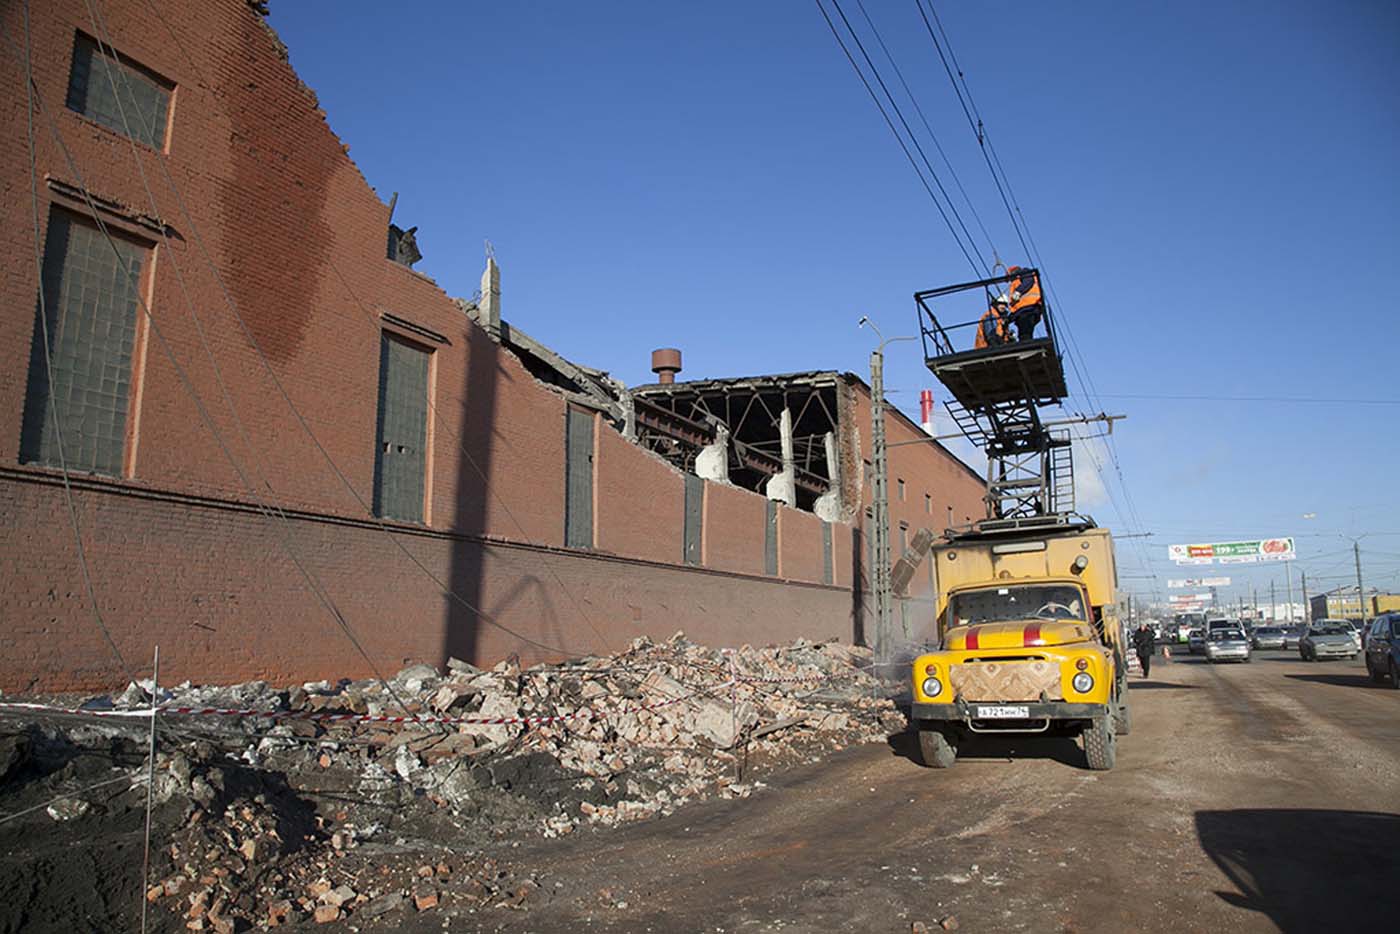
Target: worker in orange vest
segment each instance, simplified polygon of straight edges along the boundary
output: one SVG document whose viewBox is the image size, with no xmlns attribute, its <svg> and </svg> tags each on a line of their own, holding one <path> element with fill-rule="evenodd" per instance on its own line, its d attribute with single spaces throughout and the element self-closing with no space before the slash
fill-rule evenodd
<svg viewBox="0 0 1400 934">
<path fill-rule="evenodd" d="M 990 303 L 987 311 L 979 321 L 975 341 L 975 349 L 981 349 L 1005 343 L 1009 340 L 1009 315 L 1010 301 L 1007 295 L 1000 294 Z"/>
<path fill-rule="evenodd" d="M 1016 277 L 1009 283 L 1010 309 L 1007 321 L 1007 330 L 1014 326 L 1017 333 L 1016 340 L 1025 341 L 1032 339 L 1034 330 L 1044 313 L 1044 304 L 1038 275 L 1035 271 L 1022 272 L 1020 266 L 1012 266 L 1007 269 L 1008 274 Z"/>
</svg>

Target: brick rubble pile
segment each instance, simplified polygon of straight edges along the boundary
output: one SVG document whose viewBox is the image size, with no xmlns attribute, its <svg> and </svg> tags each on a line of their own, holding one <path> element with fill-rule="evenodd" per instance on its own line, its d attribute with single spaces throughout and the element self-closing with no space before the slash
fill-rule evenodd
<svg viewBox="0 0 1400 934">
<path fill-rule="evenodd" d="M 445 670 L 413 665 L 389 679 L 311 683 L 280 691 L 260 682 L 224 687 L 179 686 L 161 701 L 169 706 L 225 707 L 306 714 L 410 715 L 461 718 L 562 718 L 541 723 L 390 724 L 359 721 L 165 716 L 155 795 L 175 825 L 163 838 L 159 873 L 146 897 L 180 917 L 188 929 L 217 931 L 370 918 L 398 911 L 527 907 L 542 881 L 500 865 L 499 846 L 528 836 L 557 837 L 670 814 L 690 800 L 747 797 L 765 785 L 759 777 L 855 743 L 882 741 L 905 723 L 869 669 L 870 651 L 857 647 L 808 643 L 724 652 L 695 645 L 680 634 L 663 643 L 641 638 L 621 653 L 523 669 L 510 660 L 485 671 L 453 659 Z M 150 700 L 134 685 L 121 697 L 89 699 L 88 706 L 140 707 Z M 90 818 L 86 809 L 70 808 L 48 819 L 79 823 Z M 142 769 L 132 768 L 133 782 L 144 788 Z"/>
</svg>

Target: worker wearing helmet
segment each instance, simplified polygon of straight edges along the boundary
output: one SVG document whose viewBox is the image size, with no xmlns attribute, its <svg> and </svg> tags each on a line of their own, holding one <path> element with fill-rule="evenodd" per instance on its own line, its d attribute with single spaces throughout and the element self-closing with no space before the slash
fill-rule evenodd
<svg viewBox="0 0 1400 934">
<path fill-rule="evenodd" d="M 1009 266 L 1008 273 L 1015 277 L 1008 285 L 1010 297 L 1009 313 L 1006 325 L 1008 332 L 1013 325 L 1017 333 L 1017 340 L 1022 341 L 1033 339 L 1033 332 L 1044 313 L 1044 305 L 1038 275 L 1035 271 L 1024 271 L 1018 266 Z"/>
<path fill-rule="evenodd" d="M 981 349 L 1006 343 L 1009 339 L 1009 320 L 1010 298 L 1004 293 L 996 296 L 989 305 L 988 309 L 979 321 L 975 341 L 975 349 Z"/>
</svg>

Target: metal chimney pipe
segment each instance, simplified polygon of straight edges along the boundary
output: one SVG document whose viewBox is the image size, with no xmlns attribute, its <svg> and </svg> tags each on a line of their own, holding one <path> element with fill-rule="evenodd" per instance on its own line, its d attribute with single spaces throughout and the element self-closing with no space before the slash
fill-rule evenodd
<svg viewBox="0 0 1400 934">
<path fill-rule="evenodd" d="M 931 389 L 922 389 L 920 395 L 921 426 L 928 435 L 932 436 L 934 432 L 932 421 L 934 402 L 933 394 Z"/>
<path fill-rule="evenodd" d="M 674 348 L 660 348 L 652 352 L 651 359 L 651 370 L 657 374 L 658 382 L 662 384 L 672 384 L 675 380 L 675 374 L 681 371 L 682 363 L 681 350 Z"/>
</svg>

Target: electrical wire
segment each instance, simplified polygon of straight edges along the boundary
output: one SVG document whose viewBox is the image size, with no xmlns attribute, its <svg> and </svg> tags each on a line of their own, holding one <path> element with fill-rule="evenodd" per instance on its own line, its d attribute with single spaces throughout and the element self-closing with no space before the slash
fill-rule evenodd
<svg viewBox="0 0 1400 934">
<path fill-rule="evenodd" d="M 982 270 L 961 238 L 949 217 L 948 212 L 933 191 L 903 137 L 899 132 L 884 106 L 852 54 L 833 21 L 820 0 L 814 0 L 829 29 L 899 145 L 958 246 L 976 275 L 982 275 Z"/>
<path fill-rule="evenodd" d="M 911 88 L 898 64 L 866 9 L 863 0 L 857 0 L 857 5 L 864 19 L 893 70 L 947 170 L 984 238 L 992 256 L 997 257 L 997 251 L 991 236 L 976 207 Z"/>
</svg>

